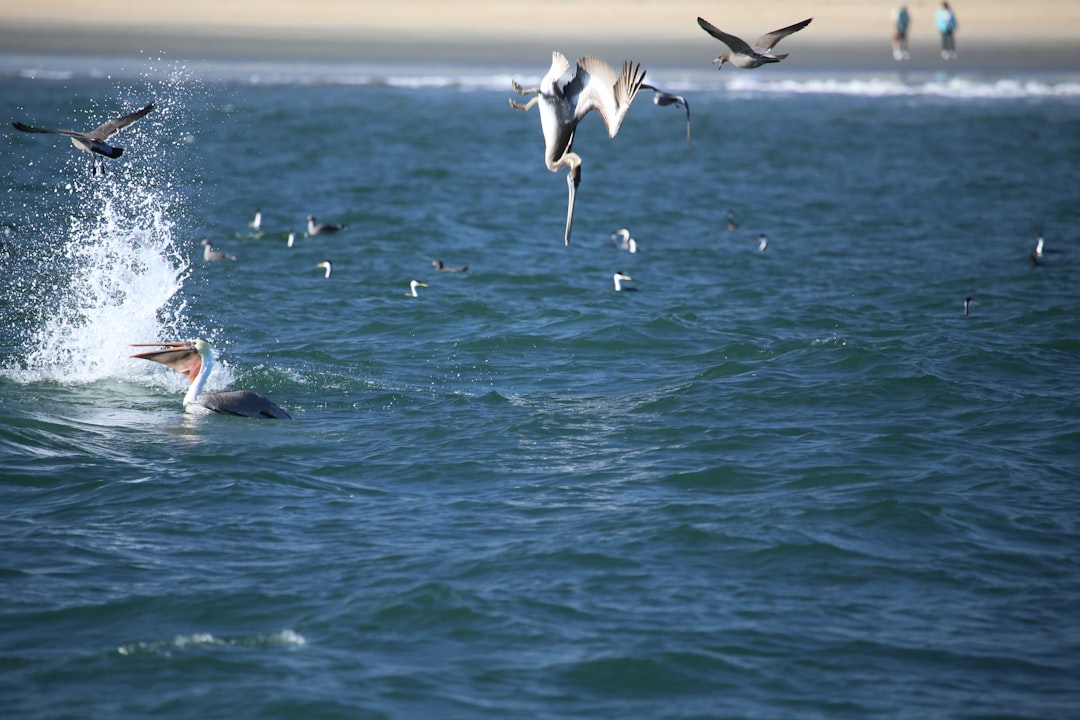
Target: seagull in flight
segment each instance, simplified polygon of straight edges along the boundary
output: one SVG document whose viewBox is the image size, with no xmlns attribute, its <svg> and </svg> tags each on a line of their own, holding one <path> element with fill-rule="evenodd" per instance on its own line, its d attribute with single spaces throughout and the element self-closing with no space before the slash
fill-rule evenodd
<svg viewBox="0 0 1080 720">
<path fill-rule="evenodd" d="M 54 129 L 33 127 L 20 122 L 14 122 L 12 127 L 23 132 L 36 133 L 48 133 L 68 136 L 75 147 L 80 150 L 95 155 L 99 155 L 115 159 L 121 156 L 124 151 L 123 148 L 110 145 L 105 142 L 110 136 L 148 114 L 155 106 L 152 102 L 139 110 L 107 122 L 88 132 L 60 129 Z M 98 175 L 98 160 L 95 156 L 91 174 Z M 102 165 L 100 174 L 104 174 L 104 166 Z"/>
<path fill-rule="evenodd" d="M 788 54 L 773 55 L 772 51 L 779 42 L 787 36 L 804 28 L 809 25 L 813 17 L 781 29 L 764 34 L 752 45 L 737 37 L 721 30 L 699 16 L 697 20 L 702 29 L 715 38 L 726 44 L 731 51 L 722 53 L 712 61 L 718 64 L 718 69 L 722 69 L 725 62 L 731 62 L 734 66 L 745 69 L 756 68 L 768 63 L 775 63 L 787 58 Z"/>
</svg>

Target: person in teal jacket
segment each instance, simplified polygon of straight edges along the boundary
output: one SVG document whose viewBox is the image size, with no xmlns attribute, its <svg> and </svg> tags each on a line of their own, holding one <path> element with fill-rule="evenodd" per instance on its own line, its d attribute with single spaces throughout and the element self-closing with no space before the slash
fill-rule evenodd
<svg viewBox="0 0 1080 720">
<path fill-rule="evenodd" d="M 910 22 L 910 15 L 908 10 L 906 4 L 902 4 L 893 11 L 894 34 L 893 37 L 893 56 L 896 61 L 909 60 L 908 44 L 907 35 Z"/>
<path fill-rule="evenodd" d="M 942 47 L 941 53 L 943 59 L 948 60 L 956 59 L 957 55 L 955 44 L 955 32 L 958 26 L 955 14 L 947 1 L 943 1 L 941 7 L 936 14 L 936 25 L 941 35 Z"/>
</svg>

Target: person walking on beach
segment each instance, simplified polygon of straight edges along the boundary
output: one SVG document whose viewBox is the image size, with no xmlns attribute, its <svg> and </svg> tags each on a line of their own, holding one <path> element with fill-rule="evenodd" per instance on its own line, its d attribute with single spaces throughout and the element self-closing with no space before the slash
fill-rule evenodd
<svg viewBox="0 0 1080 720">
<path fill-rule="evenodd" d="M 942 58 L 946 60 L 953 60 L 957 57 L 954 34 L 958 26 L 955 14 L 947 1 L 942 1 L 942 5 L 936 14 L 936 21 L 937 27 L 941 35 L 942 48 L 941 50 Z"/>
<path fill-rule="evenodd" d="M 893 38 L 893 56 L 896 61 L 901 61 L 910 59 L 910 55 L 908 51 L 908 44 L 907 35 L 910 22 L 910 15 L 908 10 L 906 4 L 900 4 L 893 12 L 894 33 Z"/>
</svg>

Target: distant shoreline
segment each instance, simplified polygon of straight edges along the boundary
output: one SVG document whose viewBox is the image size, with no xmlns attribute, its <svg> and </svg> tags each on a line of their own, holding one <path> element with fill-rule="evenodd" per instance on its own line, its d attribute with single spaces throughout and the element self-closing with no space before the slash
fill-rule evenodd
<svg viewBox="0 0 1080 720">
<path fill-rule="evenodd" d="M 478 33 L 475 38 L 434 39 L 353 29 L 322 31 L 263 28 L 242 33 L 225 30 L 184 32 L 155 29 L 76 28 L 0 26 L 0 55 L 164 56 L 177 60 L 209 61 L 324 62 L 447 64 L 537 68 L 537 73 L 546 70 L 551 50 L 558 49 L 572 58 L 584 54 L 597 54 L 615 63 L 628 58 L 653 67 L 707 67 L 716 51 L 707 37 L 691 44 L 665 39 L 620 37 L 587 43 L 576 37 L 557 42 L 542 39 L 523 41 Z M 810 35 L 784 49 L 792 55 L 781 67 L 792 70 L 913 71 L 940 70 L 998 72 L 1049 70 L 1080 72 L 1080 41 L 1040 46 L 1029 43 L 959 37 L 960 59 L 950 63 L 940 59 L 936 38 L 913 36 L 910 62 L 894 62 L 887 36 L 876 41 L 854 38 L 825 41 Z"/>
</svg>

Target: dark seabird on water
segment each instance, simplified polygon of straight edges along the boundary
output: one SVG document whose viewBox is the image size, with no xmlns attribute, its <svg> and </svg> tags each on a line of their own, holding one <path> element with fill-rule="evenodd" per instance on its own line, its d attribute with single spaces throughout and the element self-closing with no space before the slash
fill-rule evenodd
<svg viewBox="0 0 1080 720">
<path fill-rule="evenodd" d="M 105 142 L 110 136 L 141 118 L 154 109 L 154 103 L 150 103 L 141 109 L 116 119 L 107 122 L 89 132 L 83 132 L 70 130 L 41 128 L 33 127 L 20 122 L 14 122 L 13 126 L 18 130 L 25 132 L 58 134 L 68 136 L 75 147 L 80 150 L 94 155 L 98 155 L 115 159 L 121 156 L 124 152 L 123 148 L 110 145 Z M 92 169 L 93 174 L 98 174 L 98 162 L 95 157 Z M 101 172 L 105 170 L 102 165 Z"/>
</svg>

